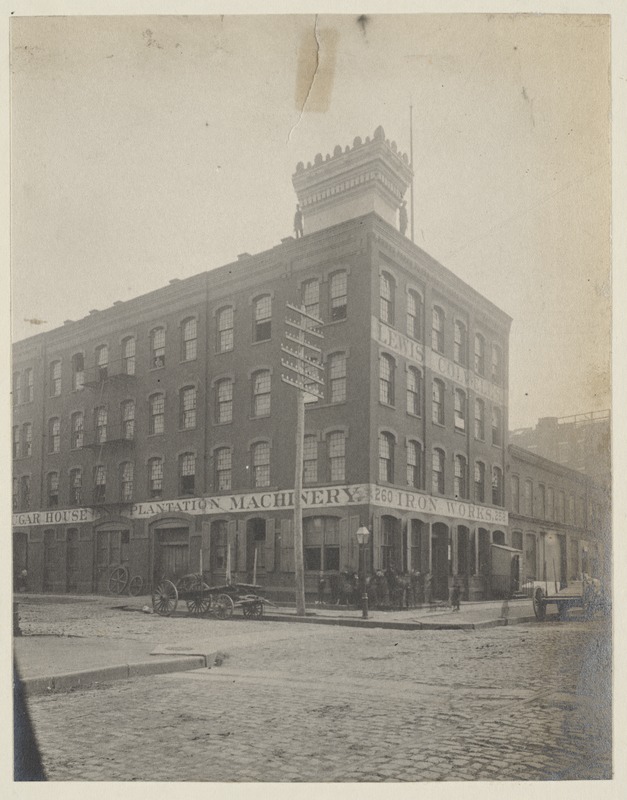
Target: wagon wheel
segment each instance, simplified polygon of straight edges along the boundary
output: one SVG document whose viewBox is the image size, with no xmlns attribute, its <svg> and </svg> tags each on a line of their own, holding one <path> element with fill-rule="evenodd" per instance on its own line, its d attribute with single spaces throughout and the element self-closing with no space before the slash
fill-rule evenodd
<svg viewBox="0 0 627 800">
<path fill-rule="evenodd" d="M 533 597 L 533 609 L 537 620 L 542 621 L 546 618 L 546 605 L 544 602 L 544 593 L 541 588 L 537 588 L 534 592 Z"/>
<path fill-rule="evenodd" d="M 215 614 L 220 619 L 226 619 L 232 616 L 234 608 L 234 603 L 232 598 L 227 594 L 222 593 L 218 595 L 215 601 Z"/>
<path fill-rule="evenodd" d="M 126 588 L 128 583 L 129 577 L 128 568 L 120 566 L 113 570 L 110 575 L 108 584 L 109 592 L 113 594 L 122 594 Z"/>
<path fill-rule="evenodd" d="M 176 587 L 170 580 L 163 580 L 154 591 L 152 595 L 152 602 L 154 611 L 158 614 L 164 616 L 170 616 L 176 609 L 178 601 L 178 592 Z"/>
<path fill-rule="evenodd" d="M 136 575 L 129 581 L 128 588 L 129 594 L 133 596 L 137 596 L 141 594 L 143 587 L 143 579 L 140 575 Z"/>
<path fill-rule="evenodd" d="M 205 615 L 210 610 L 211 604 L 211 595 L 207 593 L 210 587 L 204 582 L 197 582 L 190 586 L 189 591 L 191 595 L 186 601 L 187 608 L 189 613 L 196 616 Z"/>
<path fill-rule="evenodd" d="M 255 602 L 252 602 L 243 606 L 243 616 L 252 619 L 260 619 L 263 615 L 263 604 L 260 600 Z"/>
</svg>

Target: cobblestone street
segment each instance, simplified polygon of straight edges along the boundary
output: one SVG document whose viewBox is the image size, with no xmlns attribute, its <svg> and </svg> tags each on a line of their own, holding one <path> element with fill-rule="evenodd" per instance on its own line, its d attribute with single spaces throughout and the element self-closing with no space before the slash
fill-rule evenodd
<svg viewBox="0 0 627 800">
<path fill-rule="evenodd" d="M 180 643 L 202 631 L 215 640 L 222 665 L 211 669 L 139 678 L 90 689 L 30 698 L 29 704 L 50 780 L 338 781 L 392 781 L 598 779 L 610 777 L 610 707 L 605 688 L 609 679 L 609 653 L 604 649 L 605 623 L 573 620 L 472 631 L 423 631 L 365 630 L 293 624 L 155 618 L 113 610 L 94 603 L 86 616 L 84 606 L 52 606 L 34 622 L 26 612 L 23 625 L 26 631 L 51 633 L 57 624 L 78 634 L 134 638 L 158 635 Z"/>
</svg>

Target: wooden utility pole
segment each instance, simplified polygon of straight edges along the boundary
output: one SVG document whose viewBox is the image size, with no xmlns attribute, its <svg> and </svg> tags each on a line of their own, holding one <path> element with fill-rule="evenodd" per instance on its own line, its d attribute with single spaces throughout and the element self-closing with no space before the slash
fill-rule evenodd
<svg viewBox="0 0 627 800">
<path fill-rule="evenodd" d="M 286 319 L 287 328 L 281 348 L 284 355 L 281 359 L 282 367 L 289 371 L 281 376 L 281 380 L 296 389 L 297 410 L 295 440 L 294 520 L 294 549 L 296 612 L 298 616 L 305 616 L 304 556 L 303 551 L 302 508 L 302 494 L 305 404 L 305 395 L 311 395 L 319 399 L 323 399 L 321 388 L 324 384 L 322 377 L 321 349 L 310 343 L 309 337 L 323 339 L 322 333 L 316 329 L 324 325 L 321 320 L 307 312 L 304 307 L 299 308 L 290 304 L 285 304 L 289 315 Z"/>
<path fill-rule="evenodd" d="M 411 212 L 410 225 L 411 237 L 411 241 L 415 242 L 414 233 L 414 181 L 413 168 L 414 164 L 413 159 L 413 106 L 410 104 L 410 117 L 409 121 L 410 125 L 410 166 L 412 170 L 412 174 L 410 188 Z"/>
</svg>

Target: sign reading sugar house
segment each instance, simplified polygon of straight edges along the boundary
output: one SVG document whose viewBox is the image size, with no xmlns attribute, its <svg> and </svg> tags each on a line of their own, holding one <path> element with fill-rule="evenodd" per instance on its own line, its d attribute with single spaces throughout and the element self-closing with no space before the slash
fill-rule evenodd
<svg viewBox="0 0 627 800">
<path fill-rule="evenodd" d="M 165 514 L 182 513 L 193 515 L 213 515 L 243 512 L 293 510 L 294 493 L 290 490 L 275 491 L 158 501 L 120 506 L 114 504 L 108 509 L 83 508 L 61 509 L 17 513 L 13 515 L 13 527 L 23 527 L 101 522 L 112 515 L 136 519 L 146 519 Z M 401 511 L 413 511 L 445 517 L 472 520 L 507 525 L 508 516 L 507 511 L 422 494 L 410 491 L 365 484 L 343 486 L 323 487 L 303 490 L 302 497 L 304 507 L 329 509 L 371 504 Z"/>
</svg>

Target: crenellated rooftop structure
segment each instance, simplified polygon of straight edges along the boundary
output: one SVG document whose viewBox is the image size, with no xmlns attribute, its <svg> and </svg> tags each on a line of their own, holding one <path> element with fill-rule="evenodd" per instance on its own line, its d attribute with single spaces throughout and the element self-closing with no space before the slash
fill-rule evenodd
<svg viewBox="0 0 627 800">
<path fill-rule="evenodd" d="M 327 154 L 325 159 L 319 152 L 315 157 L 314 164 L 299 162 L 292 180 L 303 215 L 305 234 L 312 233 L 359 216 L 374 212 L 390 224 L 396 226 L 398 209 L 413 175 L 407 154 L 399 151 L 395 142 L 386 140 L 383 128 L 379 126 L 375 131 L 372 139 L 368 136 L 363 142 L 359 136 L 354 139 L 352 147 L 336 145 L 332 155 Z"/>
</svg>

